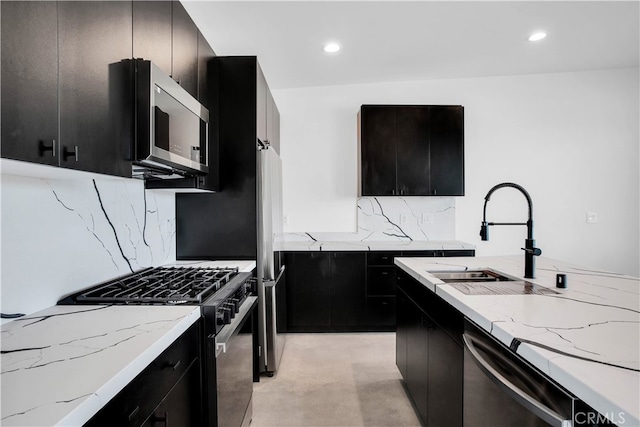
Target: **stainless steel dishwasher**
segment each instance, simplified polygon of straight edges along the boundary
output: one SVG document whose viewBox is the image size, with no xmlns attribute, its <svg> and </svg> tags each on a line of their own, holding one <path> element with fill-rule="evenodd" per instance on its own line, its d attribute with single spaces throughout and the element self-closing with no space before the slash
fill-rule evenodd
<svg viewBox="0 0 640 427">
<path fill-rule="evenodd" d="M 465 427 L 522 427 L 545 426 L 572 427 L 576 408 L 581 402 L 543 376 L 521 359 L 517 355 L 471 323 L 465 321 L 465 332 L 463 336 L 464 348 L 464 367 L 463 418 Z"/>
</svg>

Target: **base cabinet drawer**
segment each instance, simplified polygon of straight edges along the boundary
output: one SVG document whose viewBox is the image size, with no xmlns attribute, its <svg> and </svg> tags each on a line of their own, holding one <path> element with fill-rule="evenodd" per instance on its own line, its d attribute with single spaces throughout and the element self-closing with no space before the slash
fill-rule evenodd
<svg viewBox="0 0 640 427">
<path fill-rule="evenodd" d="M 201 420 L 201 399 L 199 346 L 198 342 L 199 332 L 199 324 L 197 323 L 191 327 L 136 377 L 84 425 L 90 427 L 160 425 L 164 424 L 153 424 L 153 419 L 160 423 L 165 411 L 176 425 L 199 425 Z M 185 424 L 179 422 L 181 418 L 195 421 Z"/>
<path fill-rule="evenodd" d="M 367 267 L 367 284 L 366 288 L 368 297 L 375 296 L 396 296 L 396 268 L 393 266 L 386 266 L 384 267 Z"/>
<path fill-rule="evenodd" d="M 396 297 L 394 296 L 389 297 L 385 296 L 371 297 L 367 297 L 366 302 L 367 325 L 378 330 L 387 330 L 391 331 L 395 330 L 396 320 Z"/>
</svg>

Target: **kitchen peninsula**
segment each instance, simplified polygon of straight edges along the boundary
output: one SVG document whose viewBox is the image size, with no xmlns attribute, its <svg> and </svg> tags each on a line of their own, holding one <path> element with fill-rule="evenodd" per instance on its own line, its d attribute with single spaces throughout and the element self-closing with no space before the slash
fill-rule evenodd
<svg viewBox="0 0 640 427">
<path fill-rule="evenodd" d="M 490 270 L 513 277 L 523 278 L 524 260 L 522 256 L 455 258 L 395 258 L 395 264 L 410 276 L 508 348 L 515 349 L 519 356 L 574 395 L 618 425 L 640 425 L 640 298 L 640 280 L 629 276 L 593 270 L 543 257 L 539 257 L 535 279 L 527 279 L 533 284 L 556 291 L 556 293 L 509 295 L 474 295 L 461 292 L 451 283 L 445 283 L 429 272 L 446 271 Z M 566 274 L 567 289 L 556 288 L 556 274 Z"/>
</svg>

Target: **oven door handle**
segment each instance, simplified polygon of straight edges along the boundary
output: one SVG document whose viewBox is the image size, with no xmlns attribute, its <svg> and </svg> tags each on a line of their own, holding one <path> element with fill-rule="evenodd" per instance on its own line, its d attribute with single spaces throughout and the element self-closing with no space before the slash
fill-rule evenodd
<svg viewBox="0 0 640 427">
<path fill-rule="evenodd" d="M 220 332 L 213 338 L 215 345 L 215 357 L 217 358 L 222 354 L 227 352 L 231 340 L 240 330 L 248 318 L 251 311 L 255 307 L 258 297 L 252 296 L 247 298 L 232 321 L 232 322 L 224 326 Z"/>
</svg>

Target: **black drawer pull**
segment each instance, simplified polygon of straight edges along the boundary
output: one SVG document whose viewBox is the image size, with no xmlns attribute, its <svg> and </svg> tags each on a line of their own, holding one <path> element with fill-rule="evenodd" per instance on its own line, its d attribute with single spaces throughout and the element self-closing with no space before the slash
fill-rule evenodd
<svg viewBox="0 0 640 427">
<path fill-rule="evenodd" d="M 128 418 L 129 421 L 132 421 L 133 419 L 138 413 L 140 409 L 140 408 L 138 405 L 130 414 Z"/>
<path fill-rule="evenodd" d="M 181 360 L 178 360 L 178 361 L 174 363 L 168 362 L 165 365 L 165 367 L 170 368 L 175 371 L 181 364 Z"/>
<path fill-rule="evenodd" d="M 388 275 L 388 272 L 385 271 L 385 272 L 380 273 L 383 275 Z"/>
<path fill-rule="evenodd" d="M 166 427 L 170 426 L 169 425 L 169 421 L 168 412 L 164 412 L 164 416 L 163 417 L 155 416 L 152 419 L 154 423 L 157 422 L 163 422 L 165 426 Z"/>
</svg>

